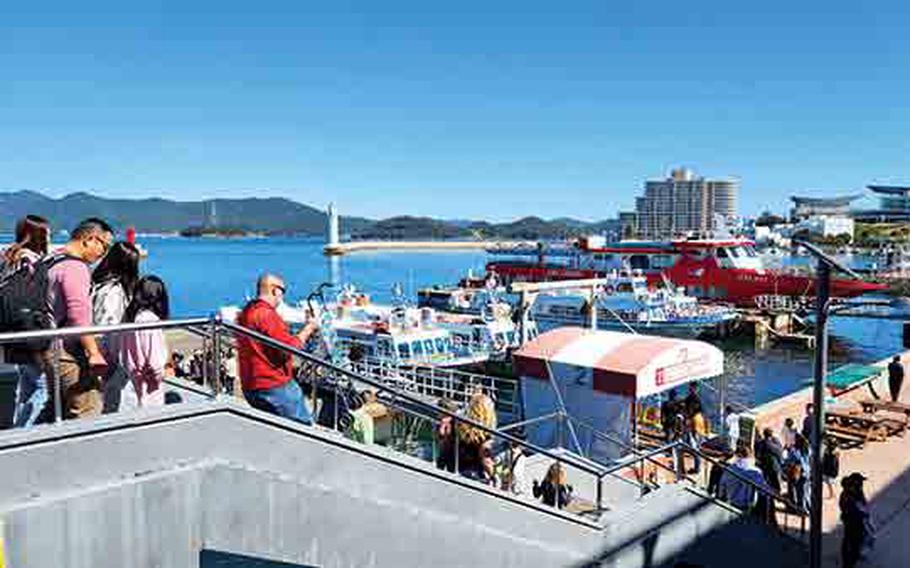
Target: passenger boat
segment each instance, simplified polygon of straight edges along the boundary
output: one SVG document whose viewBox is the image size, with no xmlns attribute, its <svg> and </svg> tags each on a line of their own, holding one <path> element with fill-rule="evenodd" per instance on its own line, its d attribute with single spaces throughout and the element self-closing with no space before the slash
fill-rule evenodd
<svg viewBox="0 0 910 568">
<path fill-rule="evenodd" d="M 292 327 L 304 324 L 312 312 L 322 323 L 322 333 L 328 336 L 333 358 L 346 358 L 354 348 L 360 352 L 358 356 L 386 364 L 404 366 L 473 367 L 492 358 L 504 357 L 517 334 L 511 320 L 484 321 L 479 318 L 438 313 L 431 308 L 416 308 L 399 301 L 392 305 L 373 304 L 367 295 L 358 292 L 351 287 L 345 287 L 334 301 L 320 305 L 309 305 L 303 301 L 297 305 L 281 304 L 277 309 L 280 316 Z M 235 320 L 240 310 L 236 305 L 220 309 L 221 317 L 229 322 Z"/>
<path fill-rule="evenodd" d="M 494 274 L 502 281 L 540 281 L 597 278 L 604 277 L 612 271 L 626 269 L 641 270 L 650 286 L 656 284 L 666 277 L 676 285 L 684 288 L 686 294 L 702 299 L 721 300 L 744 306 L 753 306 L 759 296 L 813 296 L 815 289 L 815 278 L 766 267 L 756 252 L 752 241 L 737 237 L 723 238 L 685 239 L 666 241 L 625 241 L 607 244 L 603 237 L 592 236 L 561 244 L 487 249 L 487 253 L 502 258 L 489 262 L 486 267 L 488 273 Z M 884 285 L 855 280 L 831 279 L 831 295 L 841 297 L 855 297 L 867 292 L 883 290 Z"/>
<path fill-rule="evenodd" d="M 607 278 L 607 283 L 596 297 L 596 323 L 598 329 L 622 331 L 634 331 L 638 333 L 686 338 L 704 336 L 725 336 L 738 317 L 734 308 L 723 305 L 704 305 L 671 284 L 658 288 L 648 288 L 646 277 L 640 273 L 624 274 L 613 272 Z M 538 296 L 531 310 L 531 315 L 543 331 L 562 326 L 581 326 L 586 327 L 590 325 L 588 300 L 584 294 L 570 292 L 542 294 Z"/>
</svg>

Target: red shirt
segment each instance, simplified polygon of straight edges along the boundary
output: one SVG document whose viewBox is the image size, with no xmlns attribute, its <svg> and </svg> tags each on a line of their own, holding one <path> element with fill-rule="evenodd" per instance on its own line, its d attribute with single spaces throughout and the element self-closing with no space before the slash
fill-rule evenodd
<svg viewBox="0 0 910 568">
<path fill-rule="evenodd" d="M 291 380 L 293 372 L 293 358 L 289 353 L 262 344 L 238 333 L 237 339 L 239 374 L 244 390 L 259 390 L 281 386 Z M 265 302 L 257 299 L 247 304 L 237 319 L 237 324 L 267 336 L 277 341 L 299 349 L 302 345 L 300 339 L 290 333 L 287 325 L 272 306 Z"/>
</svg>

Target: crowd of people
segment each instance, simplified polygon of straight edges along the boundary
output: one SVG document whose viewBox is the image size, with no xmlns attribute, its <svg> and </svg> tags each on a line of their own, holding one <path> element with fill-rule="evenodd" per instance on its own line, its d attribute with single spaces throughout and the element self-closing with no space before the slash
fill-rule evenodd
<svg viewBox="0 0 910 568">
<path fill-rule="evenodd" d="M 50 251 L 51 225 L 46 218 L 29 214 L 16 224 L 14 243 L 4 250 L 0 267 L 0 328 L 4 331 L 34 331 L 56 328 L 160 321 L 169 318 L 169 301 L 165 282 L 153 275 L 139 275 L 140 252 L 133 242 L 114 240 L 114 229 L 101 218 L 87 218 L 71 230 L 69 240 L 58 250 Z M 35 340 L 3 346 L 3 361 L 15 368 L 19 378 L 14 424 L 23 427 L 54 420 L 57 392 L 63 418 L 89 417 L 116 411 L 124 406 L 150 406 L 164 404 L 162 383 L 169 359 L 163 331 L 151 329 L 121 332 L 104 336 L 89 334 L 48 341 Z"/>
</svg>

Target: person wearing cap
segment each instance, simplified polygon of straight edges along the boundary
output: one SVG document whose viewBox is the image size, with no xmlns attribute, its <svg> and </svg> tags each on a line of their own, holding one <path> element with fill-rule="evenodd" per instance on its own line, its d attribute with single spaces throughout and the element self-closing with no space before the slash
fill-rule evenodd
<svg viewBox="0 0 910 568">
<path fill-rule="evenodd" d="M 871 546 L 873 538 L 870 521 L 870 515 L 866 498 L 863 489 L 863 483 L 867 478 L 857 471 L 843 478 L 841 484 L 843 489 L 839 501 L 841 520 L 844 526 L 843 539 L 841 545 L 841 567 L 846 568 L 854 568 L 861 558 L 864 547 Z"/>
</svg>

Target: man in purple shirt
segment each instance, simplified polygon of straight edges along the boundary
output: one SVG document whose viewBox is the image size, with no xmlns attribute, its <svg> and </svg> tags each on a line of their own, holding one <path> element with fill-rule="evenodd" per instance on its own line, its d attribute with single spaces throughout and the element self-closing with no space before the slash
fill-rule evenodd
<svg viewBox="0 0 910 568">
<path fill-rule="evenodd" d="M 92 306 L 90 294 L 91 280 L 90 265 L 101 259 L 106 253 L 113 239 L 113 231 L 107 223 L 97 218 L 90 218 L 83 221 L 73 230 L 70 240 L 63 249 L 64 260 L 55 260 L 48 272 L 48 303 L 56 328 L 87 326 L 92 324 Z M 107 365 L 95 337 L 90 334 L 55 342 L 45 357 L 50 395 L 44 415 L 48 418 L 53 417 L 57 382 L 59 378 L 64 418 L 72 418 L 101 415 L 103 407 L 103 400 L 101 392 L 101 379 L 106 373 Z"/>
</svg>

